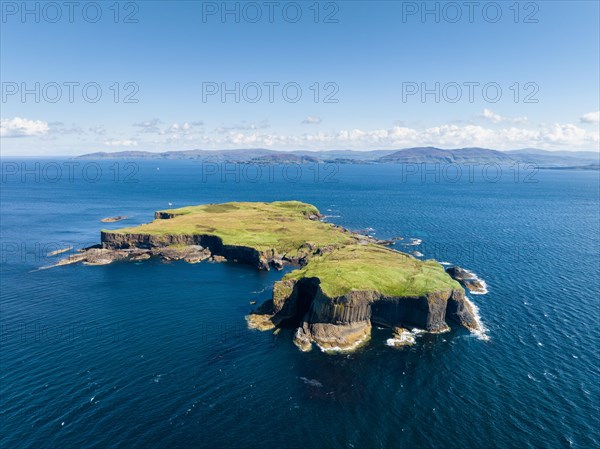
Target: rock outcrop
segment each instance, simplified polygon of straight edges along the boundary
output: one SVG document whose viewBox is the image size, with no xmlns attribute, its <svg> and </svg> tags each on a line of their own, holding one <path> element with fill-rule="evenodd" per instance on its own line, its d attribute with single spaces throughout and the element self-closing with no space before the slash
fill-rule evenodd
<svg viewBox="0 0 600 449">
<path fill-rule="evenodd" d="M 111 223 L 121 221 L 126 219 L 130 217 L 124 216 L 115 216 L 113 217 L 107 217 L 100 220 L 102 222 L 107 223 Z"/>
<path fill-rule="evenodd" d="M 69 265 L 67 264 L 82 263 L 88 265 L 105 265 L 117 261 L 140 261 L 148 259 L 152 257 L 157 257 L 166 261 L 183 260 L 189 263 L 198 263 L 212 256 L 209 250 L 198 245 L 192 245 L 172 246 L 149 248 L 126 248 L 120 249 L 104 248 L 99 245 L 94 247 L 86 248 L 58 262 L 55 266 Z"/>
<path fill-rule="evenodd" d="M 454 266 L 445 270 L 451 277 L 457 281 L 466 288 L 473 294 L 483 294 L 487 293 L 487 287 L 484 281 L 480 279 L 473 273 L 458 266 Z"/>
</svg>

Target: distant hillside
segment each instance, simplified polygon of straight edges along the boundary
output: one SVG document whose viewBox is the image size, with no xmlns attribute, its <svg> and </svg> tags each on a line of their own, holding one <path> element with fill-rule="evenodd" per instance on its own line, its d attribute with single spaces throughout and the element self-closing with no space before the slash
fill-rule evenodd
<svg viewBox="0 0 600 449">
<path fill-rule="evenodd" d="M 367 151 L 345 150 L 310 151 L 280 151 L 261 149 L 199 150 L 170 151 L 157 153 L 146 151 L 101 152 L 86 154 L 78 157 L 85 159 L 137 159 L 192 160 L 203 162 L 217 162 L 274 164 L 295 163 L 314 163 L 331 162 L 341 164 L 363 164 L 442 163 L 466 163 L 511 165 L 515 163 L 534 164 L 539 168 L 556 169 L 587 169 L 598 170 L 600 165 L 600 153 L 591 151 L 549 151 L 529 148 L 509 151 L 501 151 L 483 148 L 442 149 L 434 147 L 417 147 L 398 150 L 375 150 Z"/>
<path fill-rule="evenodd" d="M 536 164 L 550 167 L 567 166 L 598 165 L 600 162 L 600 153 L 588 151 L 575 151 L 571 152 L 565 151 L 547 151 L 536 149 L 523 149 L 505 152 L 511 157 L 522 162 L 531 162 Z"/>
<path fill-rule="evenodd" d="M 205 150 L 196 149 L 194 150 L 171 151 L 165 152 L 133 151 L 107 152 L 100 152 L 85 154 L 78 157 L 85 159 L 159 159 L 182 160 L 187 159 L 218 162 L 233 161 L 243 162 L 277 153 L 276 151 L 261 149 Z"/>
<path fill-rule="evenodd" d="M 298 154 L 287 152 L 278 152 L 280 153 L 268 154 L 250 159 L 250 162 L 259 163 L 272 163 L 276 164 L 289 163 L 317 163 L 322 162 L 322 159 L 318 157 L 307 155 Z"/>
<path fill-rule="evenodd" d="M 361 161 L 373 161 L 381 157 L 395 152 L 397 150 L 369 150 L 365 151 L 351 150 L 327 150 L 323 151 L 295 151 L 292 153 L 316 157 L 326 160 L 338 160 Z"/>
<path fill-rule="evenodd" d="M 391 153 L 396 150 L 372 150 L 368 151 L 346 150 L 311 151 L 280 151 L 261 149 L 208 150 L 195 149 L 191 150 L 160 152 L 138 151 L 100 152 L 85 154 L 78 157 L 86 159 L 195 159 L 215 161 L 230 161 L 245 162 L 254 160 L 267 162 L 271 161 L 275 163 L 282 162 L 296 162 L 304 160 L 316 162 L 332 160 L 365 161 L 373 161 L 380 157 Z"/>
<path fill-rule="evenodd" d="M 469 148 L 445 150 L 433 147 L 419 147 L 400 150 L 388 155 L 379 158 L 377 162 L 388 163 L 465 163 L 469 162 L 476 163 L 494 163 L 505 164 L 515 162 L 512 158 L 505 153 L 499 151 L 481 148 Z"/>
</svg>

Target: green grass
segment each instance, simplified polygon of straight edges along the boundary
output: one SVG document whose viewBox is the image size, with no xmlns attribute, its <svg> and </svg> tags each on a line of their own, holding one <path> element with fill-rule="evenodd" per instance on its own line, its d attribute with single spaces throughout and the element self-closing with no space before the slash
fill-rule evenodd
<svg viewBox="0 0 600 449">
<path fill-rule="evenodd" d="M 296 255 L 303 243 L 310 242 L 318 246 L 350 244 L 353 239 L 330 224 L 307 219 L 312 214 L 316 215 L 320 212 L 312 205 L 296 201 L 267 203 L 253 202 L 239 202 L 194 206 L 162 211 L 176 215 L 174 218 L 154 221 L 150 223 L 135 227 L 119 229 L 111 232 L 129 234 L 174 235 L 183 234 L 194 235 L 203 234 L 219 236 L 225 244 L 253 247 L 260 251 L 264 251 L 273 249 L 282 254 Z"/>
<path fill-rule="evenodd" d="M 319 215 L 318 209 L 312 205 L 296 201 L 267 203 L 257 202 L 237 202 L 194 206 L 162 211 L 176 215 L 170 219 L 159 219 L 140 226 L 120 229 L 108 232 L 128 234 L 175 235 L 181 234 L 194 235 L 214 235 L 220 237 L 224 244 L 251 247 L 261 251 L 275 250 L 278 254 L 297 256 L 303 244 L 310 242 L 318 247 L 335 246 L 335 251 L 321 256 L 313 256 L 305 267 L 287 274 L 283 279 L 299 279 L 305 277 L 318 277 L 321 281 L 321 288 L 330 297 L 342 296 L 353 290 L 373 290 L 391 296 L 418 296 L 431 292 L 459 289 L 460 285 L 446 274 L 442 266 L 434 261 L 421 261 L 409 255 L 377 245 L 359 245 L 351 235 L 330 224 L 308 219 L 311 214 Z"/>
<path fill-rule="evenodd" d="M 329 254 L 311 259 L 307 265 L 286 275 L 283 279 L 298 279 L 306 277 L 316 277 L 320 279 L 322 291 L 330 297 L 336 297 L 344 295 L 353 290 L 366 291 L 376 291 L 388 296 L 419 296 L 432 292 L 460 289 L 460 285 L 446 274 L 442 266 L 433 260 L 421 261 L 407 254 L 396 251 L 376 245 L 362 245 L 352 244 L 339 249 Z"/>
</svg>

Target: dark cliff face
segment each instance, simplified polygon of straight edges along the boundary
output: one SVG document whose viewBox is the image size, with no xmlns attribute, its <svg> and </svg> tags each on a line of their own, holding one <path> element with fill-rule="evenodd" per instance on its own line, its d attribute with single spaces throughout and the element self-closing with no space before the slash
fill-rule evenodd
<svg viewBox="0 0 600 449">
<path fill-rule="evenodd" d="M 101 231 L 101 239 L 102 247 L 108 249 L 125 249 L 138 248 L 149 249 L 163 247 L 173 245 L 201 245 L 202 235 L 160 235 L 138 234 L 124 234 Z"/>
<path fill-rule="evenodd" d="M 464 291 L 460 290 L 454 290 L 451 297 L 449 299 L 446 314 L 448 318 L 465 327 L 470 330 L 475 330 L 479 329 L 480 325 L 474 310 L 470 303 L 465 299 Z"/>
<path fill-rule="evenodd" d="M 241 246 L 225 245 L 219 237 L 211 235 L 160 235 L 138 234 L 122 234 L 110 232 L 101 232 L 101 240 L 103 248 L 115 250 L 136 248 L 147 249 L 159 248 L 174 245 L 198 245 L 209 249 L 212 254 L 225 257 L 227 259 L 262 267 L 261 262 L 262 254 L 253 248 Z"/>
<path fill-rule="evenodd" d="M 445 331 L 448 327 L 445 320 L 446 310 L 446 300 L 449 295 L 446 291 L 435 295 L 416 297 L 384 297 L 372 305 L 373 315 L 371 321 L 375 324 L 387 327 L 415 327 L 434 332 Z"/>
<path fill-rule="evenodd" d="M 389 297 L 373 291 L 353 291 L 341 297 L 330 298 L 321 290 L 319 278 L 305 278 L 297 281 L 286 280 L 275 283 L 273 299 L 273 322 L 286 326 L 298 326 L 295 341 L 304 350 L 308 350 L 313 341 L 323 348 L 354 348 L 360 339 L 367 339 L 372 324 L 385 327 L 416 327 L 432 332 L 443 332 L 449 329 L 448 321 L 452 321 L 471 330 L 476 329 L 478 325 L 476 317 L 462 290 L 443 291 L 431 293 L 425 296 L 407 297 Z"/>
<path fill-rule="evenodd" d="M 173 218 L 177 216 L 177 214 L 160 211 L 156 211 L 158 212 L 155 212 L 155 219 L 169 219 Z"/>
</svg>

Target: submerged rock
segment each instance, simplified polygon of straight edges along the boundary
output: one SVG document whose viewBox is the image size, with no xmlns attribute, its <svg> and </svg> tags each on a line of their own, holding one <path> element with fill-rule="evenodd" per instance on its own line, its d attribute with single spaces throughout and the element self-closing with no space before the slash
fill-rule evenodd
<svg viewBox="0 0 600 449">
<path fill-rule="evenodd" d="M 57 255 L 70 251 L 74 248 L 72 247 L 65 247 L 67 248 L 58 249 L 47 253 L 47 257 L 51 257 Z"/>
</svg>

